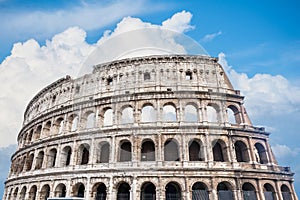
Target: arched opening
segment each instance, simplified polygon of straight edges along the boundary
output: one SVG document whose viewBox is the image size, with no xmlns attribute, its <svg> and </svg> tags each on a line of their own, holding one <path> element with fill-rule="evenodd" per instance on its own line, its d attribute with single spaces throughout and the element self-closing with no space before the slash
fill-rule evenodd
<svg viewBox="0 0 300 200">
<path fill-rule="evenodd" d="M 99 183 L 95 185 L 94 184 L 93 191 L 94 195 L 95 193 L 95 200 L 106 200 L 107 193 L 106 192 L 107 189 L 104 183 Z"/>
<path fill-rule="evenodd" d="M 144 75 L 144 81 L 150 80 L 151 78 L 150 73 L 149 72 L 145 72 Z"/>
<path fill-rule="evenodd" d="M 127 107 L 123 109 L 121 113 L 121 124 L 126 124 L 135 122 L 134 121 L 133 112 L 133 108 L 131 107 Z"/>
<path fill-rule="evenodd" d="M 209 104 L 206 108 L 207 114 L 207 118 L 208 122 L 218 122 L 218 110 L 219 110 L 217 106 L 215 105 Z"/>
<path fill-rule="evenodd" d="M 40 193 L 40 200 L 47 200 L 47 199 L 50 195 L 50 186 L 47 184 L 43 186 Z"/>
<path fill-rule="evenodd" d="M 18 195 L 18 188 L 19 187 L 15 188 L 13 195 L 13 199 L 16 200 Z"/>
<path fill-rule="evenodd" d="M 221 140 L 217 140 L 212 143 L 213 149 L 213 157 L 214 161 L 219 162 L 227 162 L 228 160 L 228 158 L 226 150 L 226 144 Z"/>
<path fill-rule="evenodd" d="M 151 104 L 147 104 L 143 106 L 142 109 L 141 118 L 141 122 L 156 122 L 157 118 L 156 116 L 156 112 L 154 108 Z"/>
<path fill-rule="evenodd" d="M 57 150 L 54 148 L 50 150 L 48 154 L 48 162 L 47 166 L 51 168 L 51 167 L 55 167 L 56 160 L 57 154 Z"/>
<path fill-rule="evenodd" d="M 171 122 L 175 122 L 177 120 L 176 113 L 176 109 L 174 105 L 166 104 L 168 105 L 164 105 L 163 108 L 163 120 L 166 121 Z"/>
<path fill-rule="evenodd" d="M 68 166 L 70 165 L 72 150 L 70 146 L 65 146 L 62 151 L 61 154 L 61 160 L 60 165 L 61 167 Z"/>
<path fill-rule="evenodd" d="M 79 119 L 77 115 L 75 114 L 71 114 L 73 115 L 69 116 L 68 121 L 68 126 L 67 130 L 71 131 L 72 132 L 77 130 L 78 126 L 78 119 Z"/>
<path fill-rule="evenodd" d="M 166 200 L 181 200 L 181 190 L 180 186 L 176 183 L 175 182 L 171 182 L 167 184 L 165 188 L 165 196 Z"/>
<path fill-rule="evenodd" d="M 41 150 L 38 154 L 37 159 L 36 157 L 36 162 L 35 169 L 41 169 L 43 164 L 44 156 L 44 152 L 42 151 Z"/>
<path fill-rule="evenodd" d="M 106 109 L 103 116 L 104 116 L 103 122 L 103 126 L 112 126 L 113 124 L 113 110 L 111 108 L 107 108 L 109 109 Z"/>
<path fill-rule="evenodd" d="M 82 165 L 88 164 L 89 160 L 89 149 L 90 149 L 89 145 L 85 144 L 81 144 L 83 145 L 80 145 L 79 150 L 79 162 L 80 160 L 79 164 Z"/>
<path fill-rule="evenodd" d="M 241 122 L 240 116 L 239 115 L 239 111 L 235 106 L 231 105 L 227 107 L 227 110 L 228 122 L 232 124 L 240 124 Z"/>
<path fill-rule="evenodd" d="M 191 104 L 187 105 L 186 104 L 184 111 L 184 118 L 186 122 L 198 122 L 198 117 L 197 108 L 193 105 L 189 105 Z"/>
<path fill-rule="evenodd" d="M 54 125 L 55 129 L 55 134 L 62 134 L 64 126 L 64 119 L 61 117 L 56 120 Z"/>
<path fill-rule="evenodd" d="M 130 200 L 130 187 L 128 183 L 121 183 L 118 188 L 117 196 L 117 200 Z"/>
<path fill-rule="evenodd" d="M 192 72 L 190 71 L 186 71 L 185 80 L 192 80 L 193 79 L 192 74 Z"/>
<path fill-rule="evenodd" d="M 128 141 L 121 141 L 120 143 L 120 147 L 119 160 L 120 162 L 124 162 L 131 161 L 132 157 L 131 143 Z"/>
<path fill-rule="evenodd" d="M 290 190 L 287 185 L 282 185 L 281 188 L 281 192 L 283 200 L 292 200 L 291 194 Z"/>
<path fill-rule="evenodd" d="M 234 199 L 232 190 L 231 189 L 231 185 L 229 183 L 225 182 L 220 182 L 222 183 L 219 183 L 217 187 L 218 199 L 221 200 L 232 200 Z"/>
<path fill-rule="evenodd" d="M 27 144 L 30 144 L 32 140 L 33 134 L 33 128 L 32 131 L 31 129 L 27 135 L 27 140 L 26 138 Z"/>
<path fill-rule="evenodd" d="M 248 151 L 248 149 L 245 143 L 241 141 L 236 141 L 234 145 L 235 149 L 235 151 L 237 162 L 248 162 L 250 161 Z"/>
<path fill-rule="evenodd" d="M 32 186 L 29 192 L 29 200 L 36 200 L 37 190 L 37 186 L 33 185 L 35 186 Z"/>
<path fill-rule="evenodd" d="M 276 196 L 275 191 L 272 185 L 268 183 L 267 183 L 263 185 L 265 186 L 264 187 L 263 191 L 264 189 L 264 194 L 265 200 L 276 200 Z"/>
<path fill-rule="evenodd" d="M 26 186 L 24 186 L 21 191 L 20 194 L 20 198 L 19 196 L 20 200 L 25 200 L 25 197 L 27 189 Z"/>
<path fill-rule="evenodd" d="M 242 191 L 244 200 L 257 200 L 257 196 L 255 191 L 255 187 L 250 183 L 244 183 L 242 187 Z"/>
<path fill-rule="evenodd" d="M 255 149 L 256 161 L 259 163 L 264 164 L 268 163 L 268 161 L 267 152 L 262 144 L 258 143 L 255 144 Z"/>
<path fill-rule="evenodd" d="M 48 137 L 50 134 L 51 125 L 51 121 L 47 121 L 43 128 L 43 137 Z"/>
<path fill-rule="evenodd" d="M 98 159 L 99 159 L 98 162 L 99 163 L 107 163 L 109 162 L 110 146 L 108 142 L 103 142 L 101 143 L 100 144 L 100 155 Z"/>
<path fill-rule="evenodd" d="M 73 194 L 76 196 L 74 197 L 84 197 L 85 195 L 85 187 L 82 183 L 78 183 L 74 186 L 73 190 Z"/>
<path fill-rule="evenodd" d="M 36 140 L 40 139 L 42 127 L 43 126 L 39 125 L 36 130 L 34 134 L 34 140 Z"/>
<path fill-rule="evenodd" d="M 141 156 L 141 161 L 155 161 L 155 146 L 153 141 L 151 140 L 147 140 L 142 143 Z"/>
<path fill-rule="evenodd" d="M 85 115 L 87 115 L 86 120 L 86 127 L 85 125 L 86 129 L 88 129 L 96 127 L 95 126 L 95 113 L 91 112 L 90 112 Z"/>
<path fill-rule="evenodd" d="M 164 144 L 164 160 L 167 161 L 180 161 L 179 154 L 179 150 L 177 142 L 175 139 L 168 139 Z"/>
<path fill-rule="evenodd" d="M 141 193 L 140 200 L 156 200 L 156 188 L 154 184 L 150 182 L 147 182 L 143 184 L 141 188 Z"/>
<path fill-rule="evenodd" d="M 66 186 L 64 184 L 60 183 L 61 184 L 58 184 L 55 190 L 55 195 L 54 193 L 55 197 L 66 197 Z"/>
<path fill-rule="evenodd" d="M 189 143 L 189 161 L 202 161 L 204 160 L 204 156 L 202 150 L 201 152 L 201 147 L 200 143 L 196 140 L 191 140 Z"/>
<path fill-rule="evenodd" d="M 193 184 L 192 189 L 192 200 L 209 200 L 209 196 L 208 192 L 207 187 L 204 183 L 200 182 L 197 182 Z"/>
</svg>

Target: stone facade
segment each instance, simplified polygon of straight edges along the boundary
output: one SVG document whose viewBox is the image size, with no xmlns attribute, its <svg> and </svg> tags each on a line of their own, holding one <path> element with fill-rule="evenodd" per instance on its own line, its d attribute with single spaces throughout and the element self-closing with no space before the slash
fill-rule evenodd
<svg viewBox="0 0 300 200">
<path fill-rule="evenodd" d="M 152 56 L 120 60 L 95 66 L 93 72 L 76 79 L 68 76 L 53 83 L 38 93 L 31 101 L 25 110 L 23 126 L 18 136 L 18 150 L 13 154 L 10 173 L 6 182 L 4 200 L 27 199 L 31 200 L 65 196 L 82 197 L 86 199 L 152 199 L 165 200 L 182 199 L 187 200 L 218 199 L 297 200 L 293 185 L 293 174 L 288 167 L 282 167 L 278 165 L 268 143 L 269 135 L 264 129 L 252 125 L 243 105 L 243 96 L 233 88 L 224 71 L 216 59 L 206 56 L 174 56 Z"/>
</svg>

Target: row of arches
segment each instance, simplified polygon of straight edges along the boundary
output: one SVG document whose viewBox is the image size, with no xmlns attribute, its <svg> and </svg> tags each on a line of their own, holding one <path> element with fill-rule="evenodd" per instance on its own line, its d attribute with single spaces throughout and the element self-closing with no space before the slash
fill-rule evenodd
<svg viewBox="0 0 300 200">
<path fill-rule="evenodd" d="M 185 122 L 189 122 L 193 123 L 201 121 L 214 122 L 221 122 L 223 118 L 228 118 L 226 119 L 229 123 L 236 124 L 240 124 L 242 120 L 238 107 L 233 105 L 228 105 L 226 112 L 226 117 L 222 117 L 220 106 L 215 103 L 210 103 L 205 106 L 203 111 L 200 111 L 196 103 L 187 103 L 183 109 L 183 116 L 180 116 L 179 107 L 178 109 L 173 102 L 169 102 L 163 105 L 161 113 L 159 113 L 152 103 L 147 103 L 143 105 L 140 111 L 140 117 L 135 118 L 136 115 L 133 106 L 129 105 L 124 105 L 121 110 L 116 112 L 110 107 L 104 108 L 100 114 L 96 113 L 91 110 L 86 112 L 79 117 L 79 114 L 72 114 L 68 116 L 64 116 L 58 117 L 54 120 L 50 120 L 46 121 L 42 124 L 36 126 L 25 133 L 19 141 L 21 147 L 42 138 L 48 137 L 51 135 L 58 135 L 67 132 L 73 132 L 79 129 L 89 129 L 97 127 L 101 124 L 104 127 L 115 125 L 115 115 L 116 115 L 120 124 L 129 124 L 143 122 L 141 123 L 155 122 L 159 120 L 167 122 L 176 122 L 180 119 Z"/>
<path fill-rule="evenodd" d="M 29 189 L 24 185 L 19 192 L 19 187 L 11 188 L 5 200 L 16 200 L 14 199 L 23 200 L 46 200 L 50 197 L 67 197 L 67 188 L 65 184 L 59 183 L 55 188 L 53 192 L 49 184 L 43 185 L 39 192 L 36 185 L 34 185 Z M 100 200 L 112 199 L 112 194 L 109 194 L 108 189 L 105 183 L 99 182 L 93 185 L 91 192 L 87 191 L 83 182 L 79 182 L 74 185 L 71 188 L 70 196 L 77 197 L 81 197 L 89 199 Z M 212 190 L 208 188 L 206 184 L 202 182 L 195 182 L 191 188 L 191 200 L 206 200 L 213 199 Z M 182 186 L 177 181 L 172 181 L 167 183 L 162 191 L 164 191 L 164 199 L 169 200 L 182 200 L 183 196 Z M 233 192 L 237 190 L 227 181 L 218 182 L 216 189 L 217 198 L 220 200 L 237 200 Z M 139 194 L 140 200 L 154 200 L 159 199 L 157 192 L 160 190 L 150 181 L 146 181 L 141 186 Z M 118 200 L 128 200 L 132 199 L 132 188 L 129 183 L 123 181 L 116 184 L 116 193 L 115 198 Z M 259 193 L 255 186 L 249 182 L 244 182 L 241 187 L 241 195 L 243 200 L 255 200 L 259 199 Z M 265 200 L 276 200 L 278 195 L 273 186 L 269 183 L 265 183 L 263 186 L 263 193 Z M 283 183 L 280 188 L 280 194 L 283 200 L 293 200 L 291 192 L 288 186 Z"/>
<path fill-rule="evenodd" d="M 11 170 L 11 174 L 18 174 L 22 172 L 26 172 L 32 170 L 36 170 L 44 168 L 63 167 L 71 165 L 83 165 L 95 163 L 124 162 L 128 162 L 133 161 L 133 142 L 127 139 L 121 139 L 117 145 L 119 147 L 115 150 L 108 141 L 102 141 L 91 147 L 89 143 L 82 143 L 75 149 L 68 145 L 67 145 L 60 149 L 56 147 L 50 148 L 47 150 L 40 150 L 35 152 L 31 152 L 27 155 L 25 155 L 13 160 Z M 199 138 L 194 138 L 187 142 L 188 161 L 207 161 L 209 160 L 207 152 L 211 152 L 212 160 L 216 162 L 231 162 L 230 155 L 230 151 L 224 140 L 220 139 L 213 140 L 211 143 L 211 150 L 207 149 Z M 258 163 L 265 164 L 269 162 L 267 151 L 263 144 L 256 142 L 253 148 L 254 150 L 255 160 L 251 160 L 251 151 L 249 151 L 249 147 L 241 140 L 234 141 L 235 162 L 249 162 L 254 161 Z M 174 138 L 169 138 L 163 143 L 162 150 L 162 161 L 179 161 L 183 160 L 179 142 Z M 152 161 L 157 161 L 159 152 L 157 144 L 150 138 L 147 138 L 141 141 L 139 152 L 139 159 L 141 162 Z M 115 161 L 111 154 L 113 151 L 117 151 L 117 158 Z M 93 155 L 92 154 L 92 148 L 94 148 Z"/>
</svg>

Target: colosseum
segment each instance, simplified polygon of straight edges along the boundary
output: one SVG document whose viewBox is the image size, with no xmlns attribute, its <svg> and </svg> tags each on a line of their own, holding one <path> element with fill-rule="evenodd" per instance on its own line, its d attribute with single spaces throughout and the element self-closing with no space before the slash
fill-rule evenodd
<svg viewBox="0 0 300 200">
<path fill-rule="evenodd" d="M 4 200 L 44 200 L 48 199 L 123 200 L 241 200 L 298 200 L 293 185 L 293 174 L 289 167 L 279 166 L 272 152 L 269 142 L 269 133 L 263 128 L 253 126 L 244 107 L 244 98 L 239 91 L 234 89 L 217 58 L 206 56 L 176 55 L 159 55 L 122 59 L 94 66 L 93 72 L 75 79 L 68 76 L 58 80 L 41 90 L 30 102 L 25 110 L 23 126 L 18 135 L 18 148 L 11 158 L 11 168 L 5 184 Z"/>
</svg>

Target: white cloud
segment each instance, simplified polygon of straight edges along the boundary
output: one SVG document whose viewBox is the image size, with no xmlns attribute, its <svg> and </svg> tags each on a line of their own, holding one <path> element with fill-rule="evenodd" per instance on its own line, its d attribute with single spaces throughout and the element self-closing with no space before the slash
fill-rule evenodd
<svg viewBox="0 0 300 200">
<path fill-rule="evenodd" d="M 221 35 L 222 33 L 222 31 L 218 31 L 218 32 L 210 34 L 205 35 L 202 39 L 203 42 L 207 42 L 211 41 L 216 38 L 216 37 Z"/>
<path fill-rule="evenodd" d="M 182 12 L 174 14 L 171 18 L 166 20 L 163 22 L 162 23 L 162 27 L 173 31 L 182 33 L 190 30 L 194 28 L 194 26 L 190 25 L 190 20 L 191 22 L 192 15 L 190 12 L 182 11 Z"/>
<path fill-rule="evenodd" d="M 291 149 L 289 146 L 280 144 L 276 144 L 272 146 L 272 149 L 274 153 L 276 156 L 276 158 L 281 159 L 294 159 L 291 157 L 295 157 L 299 155 L 300 150 L 299 148 Z"/>
</svg>

